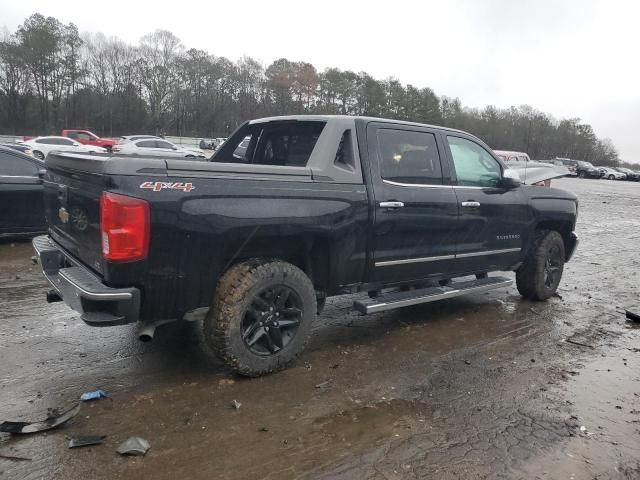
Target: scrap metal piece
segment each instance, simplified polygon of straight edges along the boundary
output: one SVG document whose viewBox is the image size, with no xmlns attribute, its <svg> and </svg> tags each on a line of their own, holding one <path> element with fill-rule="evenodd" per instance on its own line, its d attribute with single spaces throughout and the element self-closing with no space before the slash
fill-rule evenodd
<svg viewBox="0 0 640 480">
<path fill-rule="evenodd" d="M 49 409 L 48 414 L 46 419 L 42 421 L 30 422 L 21 422 L 5 421 L 0 424 L 0 432 L 20 434 L 26 434 L 40 432 L 52 429 L 62 425 L 79 413 L 80 409 L 80 403 L 61 413 L 56 409 Z"/>
<path fill-rule="evenodd" d="M 108 396 L 104 391 L 99 389 L 94 391 L 83 393 L 80 398 L 81 401 L 87 401 L 99 399 L 104 398 L 108 398 Z"/>
<path fill-rule="evenodd" d="M 634 312 L 630 310 L 625 310 L 626 318 L 635 322 L 640 322 L 640 313 Z"/>
<path fill-rule="evenodd" d="M 148 441 L 140 437 L 130 437 L 118 447 L 117 452 L 122 455 L 143 456 L 150 449 L 150 445 Z"/>
<path fill-rule="evenodd" d="M 77 435 L 68 437 L 69 443 L 68 448 L 77 448 L 82 447 L 102 444 L 107 435 Z"/>
</svg>

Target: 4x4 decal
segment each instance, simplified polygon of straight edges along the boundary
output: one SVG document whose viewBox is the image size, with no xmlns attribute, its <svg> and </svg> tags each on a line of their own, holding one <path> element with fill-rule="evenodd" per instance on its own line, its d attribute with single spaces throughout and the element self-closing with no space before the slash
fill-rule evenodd
<svg viewBox="0 0 640 480">
<path fill-rule="evenodd" d="M 150 189 L 154 191 L 154 192 L 158 192 L 164 189 L 175 190 L 181 190 L 188 193 L 196 188 L 192 183 L 176 182 L 143 182 L 140 186 L 141 189 Z"/>
</svg>

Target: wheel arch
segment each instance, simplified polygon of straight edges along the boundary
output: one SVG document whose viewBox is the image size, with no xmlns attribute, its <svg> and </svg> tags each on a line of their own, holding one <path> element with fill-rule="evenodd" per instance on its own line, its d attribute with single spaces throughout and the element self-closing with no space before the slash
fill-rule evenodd
<svg viewBox="0 0 640 480">
<path fill-rule="evenodd" d="M 535 231 L 544 230 L 557 231 L 562 237 L 565 248 L 565 255 L 567 261 L 570 256 L 570 252 L 572 252 L 574 248 L 574 243 L 575 241 L 572 236 L 573 226 L 570 222 L 556 219 L 548 219 L 546 220 L 542 220 L 536 224 Z"/>
<path fill-rule="evenodd" d="M 237 264 L 250 259 L 279 260 L 289 263 L 297 267 L 307 275 L 317 291 L 324 292 L 331 288 L 330 281 L 330 266 L 331 252 L 330 245 L 327 239 L 321 236 L 290 235 L 267 238 L 262 237 L 243 246 L 241 255 L 237 255 L 237 247 L 230 248 L 224 255 L 224 267 L 221 275 L 227 270 Z"/>
</svg>

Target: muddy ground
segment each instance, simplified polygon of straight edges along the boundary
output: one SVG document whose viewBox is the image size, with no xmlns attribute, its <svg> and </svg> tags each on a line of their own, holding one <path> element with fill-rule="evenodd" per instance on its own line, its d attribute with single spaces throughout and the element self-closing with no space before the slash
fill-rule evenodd
<svg viewBox="0 0 640 480">
<path fill-rule="evenodd" d="M 28 436 L 0 436 L 0 476 L 4 479 L 281 479 L 298 478 L 331 479 L 500 478 L 583 479 L 640 478 L 640 331 L 624 320 L 623 308 L 640 304 L 640 183 L 568 179 L 553 182 L 580 195 L 578 230 L 582 242 L 573 261 L 567 265 L 558 296 L 545 303 L 524 302 L 513 288 L 363 317 L 351 312 L 352 297 L 332 298 L 317 323 L 309 349 L 292 369 L 263 378 L 247 379 L 233 376 L 206 351 L 197 323 L 164 326 L 150 345 L 137 342 L 134 327 L 89 328 L 62 303 L 48 304 L 43 300 L 46 287 L 38 267 L 31 264 L 29 243 L 0 244 L 0 420 L 26 420 L 44 417 L 48 408 L 72 405 L 82 392 L 102 387 L 112 398 L 83 404 L 80 415 L 59 430 Z M 125 458 L 114 453 L 118 445 L 130 435 L 146 437 L 152 447 L 145 457 Z M 65 436 L 72 434 L 99 434 L 108 436 L 102 446 L 68 450 Z M 24 457 L 22 461 L 1 456 Z"/>
</svg>

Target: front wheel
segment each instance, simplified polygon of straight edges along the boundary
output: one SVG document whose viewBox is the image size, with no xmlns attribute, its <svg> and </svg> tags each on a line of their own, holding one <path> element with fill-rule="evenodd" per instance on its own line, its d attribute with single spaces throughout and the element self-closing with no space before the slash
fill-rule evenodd
<svg viewBox="0 0 640 480">
<path fill-rule="evenodd" d="M 555 294 L 561 279 L 564 267 L 565 253 L 564 242 L 559 232 L 546 230 L 538 230 L 535 234 L 534 242 L 523 264 L 516 272 L 516 282 L 518 290 L 524 298 L 541 301 L 549 298 Z"/>
<path fill-rule="evenodd" d="M 582 172 L 579 172 L 578 176 L 583 179 L 586 178 L 586 175 L 584 171 L 580 171 Z"/>
<path fill-rule="evenodd" d="M 33 156 L 38 159 L 40 160 L 44 160 L 45 158 L 44 154 L 40 151 L 36 150 L 33 151 Z"/>
<path fill-rule="evenodd" d="M 309 278 L 298 268 L 283 261 L 252 259 L 232 267 L 221 277 L 216 290 L 214 302 L 204 322 L 204 335 L 208 344 L 231 369 L 242 375 L 254 377 L 284 369 L 301 354 L 309 338 L 317 307 L 315 290 Z"/>
<path fill-rule="evenodd" d="M 608 179 L 610 180 L 614 180 L 615 179 L 614 175 L 609 175 Z"/>
</svg>

